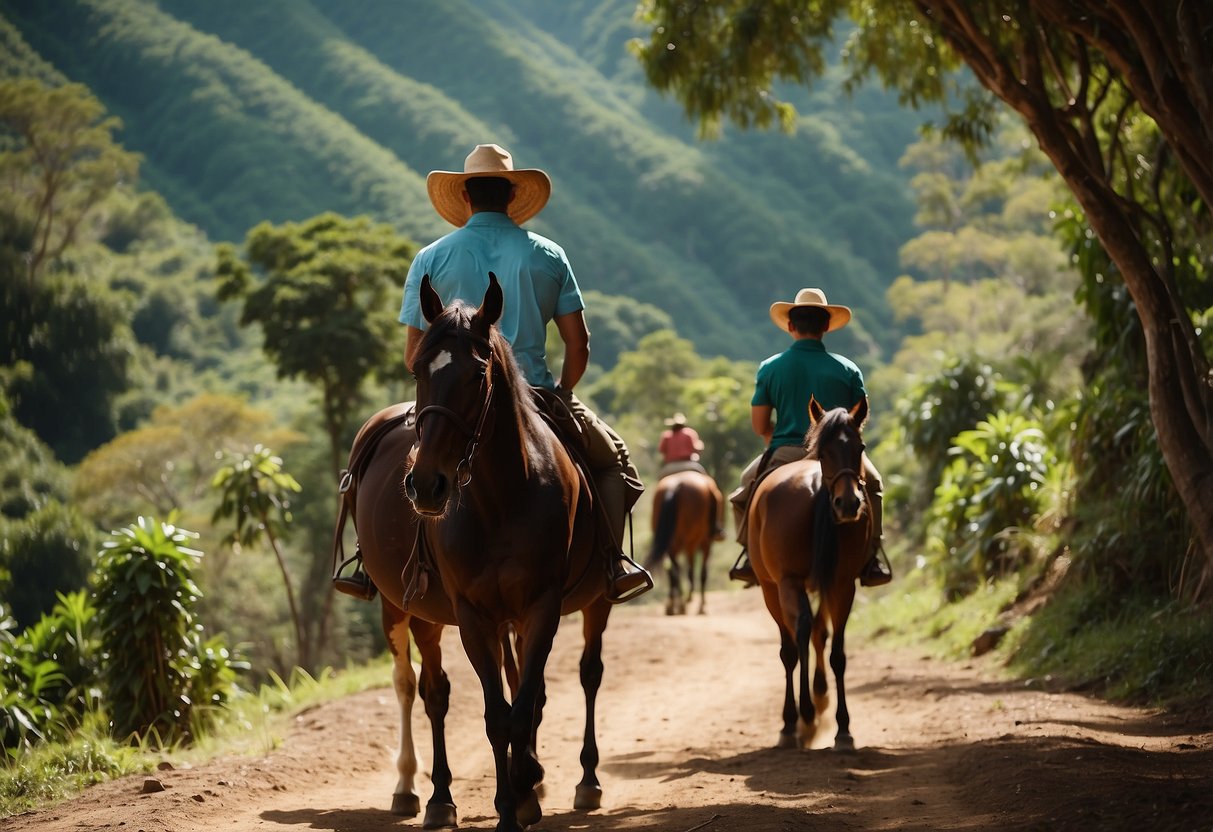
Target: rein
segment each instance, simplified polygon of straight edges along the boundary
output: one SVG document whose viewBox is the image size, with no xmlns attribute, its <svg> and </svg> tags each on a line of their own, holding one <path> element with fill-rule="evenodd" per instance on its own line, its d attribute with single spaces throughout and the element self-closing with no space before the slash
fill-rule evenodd
<svg viewBox="0 0 1213 832">
<path fill-rule="evenodd" d="M 450 419 L 469 440 L 463 457 L 456 467 L 456 484 L 461 488 L 471 483 L 471 466 L 480 443 L 493 398 L 492 367 L 492 352 L 485 368 L 485 384 L 487 388 L 481 409 L 474 428 L 470 428 L 461 416 L 448 407 L 432 404 L 421 408 L 416 415 L 416 426 L 419 441 L 421 436 L 422 422 L 425 416 L 431 413 L 437 413 Z"/>
</svg>

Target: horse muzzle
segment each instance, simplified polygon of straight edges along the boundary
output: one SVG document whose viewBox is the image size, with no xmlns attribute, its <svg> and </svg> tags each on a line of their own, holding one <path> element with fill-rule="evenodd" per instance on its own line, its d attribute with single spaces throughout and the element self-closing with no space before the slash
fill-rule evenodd
<svg viewBox="0 0 1213 832">
<path fill-rule="evenodd" d="M 424 516 L 436 517 L 445 515 L 452 492 L 450 480 L 440 472 L 430 477 L 419 478 L 414 470 L 406 475 L 404 482 L 405 493 L 417 513 Z"/>
</svg>

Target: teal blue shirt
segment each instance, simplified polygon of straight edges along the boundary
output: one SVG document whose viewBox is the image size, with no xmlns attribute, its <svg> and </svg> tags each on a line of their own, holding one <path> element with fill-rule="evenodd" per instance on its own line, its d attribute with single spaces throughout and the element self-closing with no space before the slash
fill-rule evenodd
<svg viewBox="0 0 1213 832">
<path fill-rule="evenodd" d="M 494 272 L 503 290 L 504 306 L 498 325 L 503 336 L 507 339 L 529 384 L 553 389 L 556 382 L 546 363 L 546 331 L 548 322 L 558 316 L 584 310 L 584 303 L 570 264 L 562 248 L 551 240 L 521 228 L 501 212 L 477 212 L 464 225 L 423 248 L 412 261 L 405 283 L 399 322 L 424 330 L 428 327 L 420 308 L 419 292 L 422 276 L 429 274 L 432 286 L 446 306 L 458 300 L 478 307 L 488 286 L 488 271 Z"/>
<path fill-rule="evenodd" d="M 823 408 L 852 407 L 866 394 L 862 371 L 846 357 L 828 352 L 820 340 L 805 338 L 794 342 L 788 349 L 763 361 L 757 372 L 755 391 L 750 404 L 757 406 L 771 406 L 775 411 L 776 419 L 770 447 L 802 444 L 809 428 L 808 403 L 814 396 Z"/>
</svg>

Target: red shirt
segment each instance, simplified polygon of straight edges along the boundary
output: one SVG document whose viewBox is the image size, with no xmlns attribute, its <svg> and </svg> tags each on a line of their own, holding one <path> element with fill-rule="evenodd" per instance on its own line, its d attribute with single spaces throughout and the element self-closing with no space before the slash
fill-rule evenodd
<svg viewBox="0 0 1213 832">
<path fill-rule="evenodd" d="M 703 444 L 695 430 L 689 426 L 665 431 L 662 435 L 658 449 L 662 456 L 665 463 L 694 459 L 699 451 L 703 449 Z"/>
</svg>

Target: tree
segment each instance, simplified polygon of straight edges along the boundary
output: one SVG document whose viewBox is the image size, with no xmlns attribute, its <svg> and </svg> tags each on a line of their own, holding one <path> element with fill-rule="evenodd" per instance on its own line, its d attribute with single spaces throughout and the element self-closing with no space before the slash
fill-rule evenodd
<svg viewBox="0 0 1213 832">
<path fill-rule="evenodd" d="M 214 521 L 229 520 L 235 525 L 228 537 L 229 543 L 250 546 L 264 538 L 276 557 L 286 594 L 295 637 L 299 663 L 310 671 L 310 648 L 300 613 L 291 577 L 281 545 L 283 534 L 292 517 L 290 509 L 289 494 L 300 492 L 301 486 L 293 477 L 282 469 L 282 460 L 265 447 L 257 445 L 249 455 L 239 454 L 215 473 L 211 486 L 221 492 L 221 501 L 214 513 Z"/>
<path fill-rule="evenodd" d="M 854 83 L 873 73 L 907 104 L 945 106 L 944 133 L 973 145 L 990 135 L 998 99 L 1020 115 L 1071 191 L 1112 262 L 1131 295 L 1143 329 L 1148 370 L 1151 415 L 1163 457 L 1194 528 L 1200 561 L 1193 597 L 1213 599 L 1213 386 L 1206 334 L 1203 343 L 1193 323 L 1194 311 L 1213 305 L 1208 258 L 1201 239 L 1210 232 L 1213 197 L 1213 100 L 1213 6 L 1179 0 L 1020 0 L 1012 4 L 988 0 L 714 0 L 690 4 L 678 0 L 647 0 L 640 13 L 652 30 L 648 42 L 635 45 L 651 84 L 674 94 L 708 132 L 726 115 L 742 125 L 791 124 L 795 111 L 771 91 L 774 80 L 805 82 L 824 73 L 826 47 L 835 40 L 834 21 L 847 13 L 854 24 L 843 53 Z M 961 85 L 966 77 L 976 78 L 981 89 Z"/>
<path fill-rule="evenodd" d="M 328 212 L 305 222 L 275 226 L 264 222 L 250 231 L 245 242 L 246 263 L 229 244 L 218 247 L 219 300 L 243 299 L 242 325 L 259 324 L 264 334 L 264 350 L 277 365 L 279 378 L 304 378 L 320 389 L 323 425 L 330 444 L 330 458 L 334 476 L 341 466 L 346 436 L 362 403 L 361 385 L 372 373 L 387 377 L 402 374 L 399 327 L 395 322 L 396 305 L 388 291 L 402 287 L 415 246 L 387 225 L 373 224 L 367 217 L 347 218 Z M 265 276 L 255 284 L 251 268 L 258 269 Z"/>
<path fill-rule="evenodd" d="M 0 191 L 7 202 L 33 223 L 33 232 L 27 258 L 29 280 L 35 280 L 46 264 L 57 258 L 75 241 L 87 217 L 116 186 L 133 182 L 138 172 L 139 157 L 114 142 L 112 134 L 122 126 L 118 119 L 104 116 L 104 106 L 80 83 L 51 87 L 33 78 L 0 81 L 0 136 L 7 135 L 16 141 L 0 145 Z"/>
</svg>

